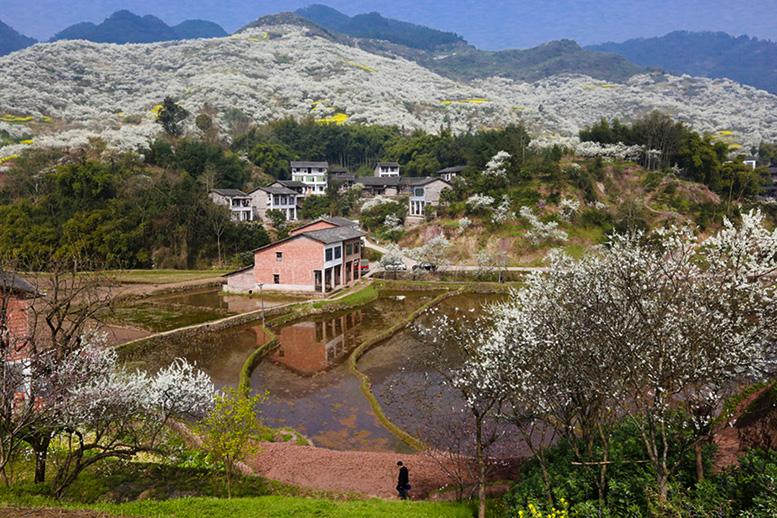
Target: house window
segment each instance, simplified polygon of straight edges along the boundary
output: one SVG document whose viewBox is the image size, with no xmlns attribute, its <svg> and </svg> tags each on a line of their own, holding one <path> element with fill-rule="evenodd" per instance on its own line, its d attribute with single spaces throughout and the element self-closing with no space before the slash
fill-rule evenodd
<svg viewBox="0 0 777 518">
<path fill-rule="evenodd" d="M 333 249 L 329 248 L 331 249 L 326 249 L 325 254 L 325 259 L 327 262 L 332 261 L 333 257 Z"/>
<path fill-rule="evenodd" d="M 273 283 L 277 285 L 280 284 L 280 275 L 278 274 L 273 274 Z"/>
<path fill-rule="evenodd" d="M 352 255 L 353 251 L 353 245 L 350 243 L 346 245 L 346 255 Z"/>
<path fill-rule="evenodd" d="M 278 262 L 282 262 L 283 258 L 283 252 L 276 252 L 276 261 Z"/>
<path fill-rule="evenodd" d="M 334 250 L 334 258 L 336 259 L 340 259 L 342 255 L 342 250 L 340 247 L 336 247 Z"/>
<path fill-rule="evenodd" d="M 358 254 L 360 251 L 360 243 L 356 242 L 358 243 L 354 243 L 354 247 L 353 252 L 354 254 Z"/>
<path fill-rule="evenodd" d="M 422 188 L 415 188 L 414 191 L 414 196 L 417 197 L 423 197 L 424 195 L 424 189 Z"/>
</svg>

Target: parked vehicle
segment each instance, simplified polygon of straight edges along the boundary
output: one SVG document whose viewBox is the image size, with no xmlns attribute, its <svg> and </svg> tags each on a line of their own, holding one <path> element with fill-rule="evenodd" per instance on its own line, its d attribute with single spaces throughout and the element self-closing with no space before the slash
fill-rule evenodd
<svg viewBox="0 0 777 518">
<path fill-rule="evenodd" d="M 359 266 L 359 269 L 362 274 L 368 273 L 370 270 L 370 265 L 368 261 L 362 261 Z"/>
<path fill-rule="evenodd" d="M 387 271 L 405 271 L 407 270 L 407 266 L 403 263 L 390 263 L 392 264 L 388 264 L 384 265 L 384 269 Z"/>
<path fill-rule="evenodd" d="M 430 263 L 426 262 L 422 262 L 414 265 L 412 269 L 415 272 L 425 271 L 426 272 L 433 272 L 437 271 L 437 265 Z"/>
</svg>

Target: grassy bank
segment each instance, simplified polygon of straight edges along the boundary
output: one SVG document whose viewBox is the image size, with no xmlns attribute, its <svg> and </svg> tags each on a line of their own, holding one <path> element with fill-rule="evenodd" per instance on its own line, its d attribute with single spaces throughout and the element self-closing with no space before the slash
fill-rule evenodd
<svg viewBox="0 0 777 518">
<path fill-rule="evenodd" d="M 473 515 L 469 507 L 461 504 L 372 500 L 355 500 L 339 501 L 278 496 L 261 496 L 263 497 L 225 499 L 209 498 L 185 498 L 160 501 L 144 500 L 118 504 L 94 504 L 86 506 L 74 504 L 62 504 L 51 500 L 39 498 L 29 498 L 16 501 L 1 503 L 9 513 L 14 512 L 8 507 L 41 507 L 61 509 L 87 509 L 115 516 L 157 517 L 161 516 L 181 518 L 198 517 L 265 518 L 308 517 L 333 518 L 347 517 L 376 518 L 387 518 L 391 517 L 416 518 L 434 517 L 445 518 L 469 518 Z"/>
<path fill-rule="evenodd" d="M 179 270 L 161 269 L 159 270 L 120 270 L 108 272 L 111 275 L 119 282 L 125 284 L 168 284 L 208 279 L 220 277 L 229 271 L 225 269 L 197 270 Z"/>
</svg>

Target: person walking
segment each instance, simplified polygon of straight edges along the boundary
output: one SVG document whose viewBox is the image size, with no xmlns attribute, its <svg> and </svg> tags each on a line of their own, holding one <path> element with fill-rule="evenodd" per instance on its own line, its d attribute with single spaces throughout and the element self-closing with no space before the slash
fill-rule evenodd
<svg viewBox="0 0 777 518">
<path fill-rule="evenodd" d="M 404 500 L 408 499 L 408 492 L 411 488 L 409 481 L 409 471 L 407 467 L 403 465 L 403 461 L 398 461 L 397 465 L 399 468 L 399 472 L 397 486 L 396 488 L 401 499 Z"/>
</svg>

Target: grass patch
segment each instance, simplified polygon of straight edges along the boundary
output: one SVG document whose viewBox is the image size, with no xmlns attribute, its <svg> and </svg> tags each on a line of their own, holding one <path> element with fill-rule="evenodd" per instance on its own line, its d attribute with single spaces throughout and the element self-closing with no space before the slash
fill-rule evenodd
<svg viewBox="0 0 777 518">
<path fill-rule="evenodd" d="M 369 303 L 377 299 L 379 294 L 377 289 L 372 284 L 362 289 L 336 300 L 323 300 L 312 303 L 312 307 L 316 309 L 326 308 L 331 306 L 335 306 L 339 309 L 344 309 Z"/>
<path fill-rule="evenodd" d="M 357 500 L 339 501 L 280 496 L 260 496 L 262 497 L 225 499 L 209 498 L 184 498 L 161 501 L 144 500 L 118 504 L 95 504 L 84 506 L 61 504 L 54 501 L 39 498 L 21 502 L 16 505 L 78 509 L 88 509 L 105 513 L 115 516 L 169 517 L 184 518 L 194 517 L 203 518 L 220 518 L 226 516 L 233 518 L 271 518 L 302 517 L 337 518 L 343 517 L 378 518 L 390 517 L 417 518 L 435 517 L 444 518 L 471 518 L 472 512 L 467 505 L 444 503 L 373 500 Z"/>
<path fill-rule="evenodd" d="M 229 272 L 229 270 L 223 269 L 201 270 L 161 270 L 121 270 L 109 272 L 115 277 L 117 281 L 126 284 L 166 284 L 214 278 Z"/>
</svg>

